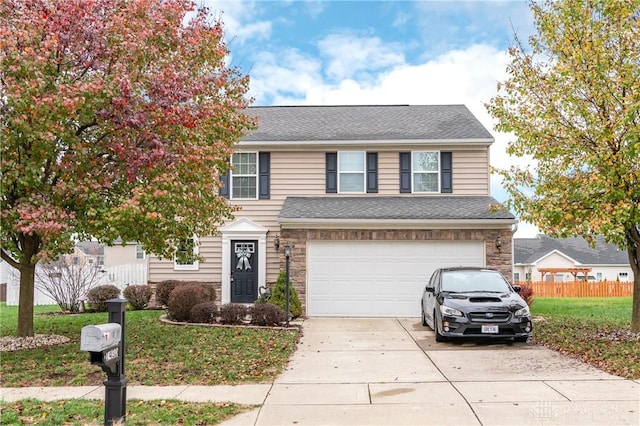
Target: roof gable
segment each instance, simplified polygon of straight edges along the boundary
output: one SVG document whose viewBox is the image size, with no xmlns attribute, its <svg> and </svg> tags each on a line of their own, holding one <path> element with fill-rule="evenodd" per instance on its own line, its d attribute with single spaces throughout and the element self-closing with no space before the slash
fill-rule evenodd
<svg viewBox="0 0 640 426">
<path fill-rule="evenodd" d="M 533 262 L 530 263 L 535 264 L 537 264 L 554 255 L 556 255 L 560 256 L 564 258 L 575 265 L 579 265 L 581 263 L 568 256 L 564 253 L 556 249 L 554 249 L 554 250 L 545 254 L 541 257 Z"/>
<path fill-rule="evenodd" d="M 396 140 L 478 142 L 493 143 L 493 137 L 489 132 L 464 105 L 366 105 L 364 106 L 272 106 L 250 107 L 247 112 L 258 117 L 258 127 L 246 135 L 241 141 L 269 142 L 304 141 L 353 141 L 364 140 L 377 141 Z"/>
</svg>

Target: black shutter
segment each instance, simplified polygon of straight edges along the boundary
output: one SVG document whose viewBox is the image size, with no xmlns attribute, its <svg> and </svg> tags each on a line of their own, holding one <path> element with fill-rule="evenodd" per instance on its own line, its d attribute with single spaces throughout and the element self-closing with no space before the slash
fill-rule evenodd
<svg viewBox="0 0 640 426">
<path fill-rule="evenodd" d="M 221 175 L 219 177 L 222 184 L 222 185 L 219 190 L 219 195 L 223 197 L 228 199 L 229 197 L 229 172 L 225 173 L 227 174 Z"/>
<path fill-rule="evenodd" d="M 259 199 L 270 199 L 270 152 L 259 152 Z"/>
<path fill-rule="evenodd" d="M 411 193 L 411 152 L 399 152 L 400 178 L 400 193 Z"/>
<path fill-rule="evenodd" d="M 227 162 L 228 168 L 227 173 L 219 176 L 219 178 L 222 184 L 219 190 L 219 195 L 225 198 L 230 199 L 230 175 L 232 166 L 231 163 L 231 158 L 229 158 Z"/>
<path fill-rule="evenodd" d="M 366 182 L 367 187 L 366 190 L 367 193 L 378 193 L 378 153 L 366 153 L 366 171 L 367 175 Z"/>
<path fill-rule="evenodd" d="M 326 153 L 326 193 L 337 193 L 337 155 L 336 151 L 331 153 Z"/>
<path fill-rule="evenodd" d="M 441 193 L 452 193 L 452 152 L 440 152 L 440 163 L 441 171 L 440 169 L 441 177 Z"/>
</svg>

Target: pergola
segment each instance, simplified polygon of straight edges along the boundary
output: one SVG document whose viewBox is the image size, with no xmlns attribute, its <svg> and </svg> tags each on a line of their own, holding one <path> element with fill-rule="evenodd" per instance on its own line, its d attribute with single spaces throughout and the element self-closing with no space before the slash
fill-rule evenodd
<svg viewBox="0 0 640 426">
<path fill-rule="evenodd" d="M 538 268 L 538 270 L 541 274 L 542 281 L 544 281 L 545 274 L 549 273 L 552 277 L 552 281 L 556 281 L 554 279 L 556 273 L 570 273 L 574 276 L 574 281 L 578 280 L 577 276 L 580 272 L 586 277 L 588 277 L 588 273 L 593 269 L 589 268 L 583 267 L 585 268 Z"/>
</svg>

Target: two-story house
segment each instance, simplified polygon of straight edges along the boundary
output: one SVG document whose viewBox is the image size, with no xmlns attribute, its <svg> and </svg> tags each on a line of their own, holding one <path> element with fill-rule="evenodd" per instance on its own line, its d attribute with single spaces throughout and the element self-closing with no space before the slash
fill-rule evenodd
<svg viewBox="0 0 640 426">
<path fill-rule="evenodd" d="M 490 196 L 489 169 L 489 150 L 494 138 L 464 105 L 434 105 L 426 106 L 387 105 L 383 106 L 294 106 L 250 107 L 248 113 L 259 117 L 258 128 L 237 144 L 232 160 L 232 170 L 223 180 L 221 192 L 231 204 L 240 208 L 233 221 L 223 224 L 217 236 L 197 236 L 186 249 L 197 251 L 205 262 L 180 263 L 149 258 L 149 282 L 169 279 L 208 281 L 219 288 L 219 302 L 251 303 L 258 297 L 259 289 L 274 281 L 285 266 L 284 247 L 290 247 L 290 277 L 309 316 L 347 316 L 418 317 L 421 292 L 430 275 L 438 266 L 483 266 L 497 268 L 510 278 L 512 272 L 512 229 L 517 220 L 510 212 L 500 209 L 497 201 Z"/>
</svg>

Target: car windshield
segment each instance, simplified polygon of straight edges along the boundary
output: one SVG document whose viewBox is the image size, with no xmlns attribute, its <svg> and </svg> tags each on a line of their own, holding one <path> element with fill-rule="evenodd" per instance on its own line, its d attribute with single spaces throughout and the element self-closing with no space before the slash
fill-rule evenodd
<svg viewBox="0 0 640 426">
<path fill-rule="evenodd" d="M 441 281 L 441 291 L 462 293 L 467 292 L 509 292 L 511 289 L 508 283 L 500 273 L 494 271 L 480 270 L 458 270 L 454 271 L 443 271 Z"/>
</svg>

